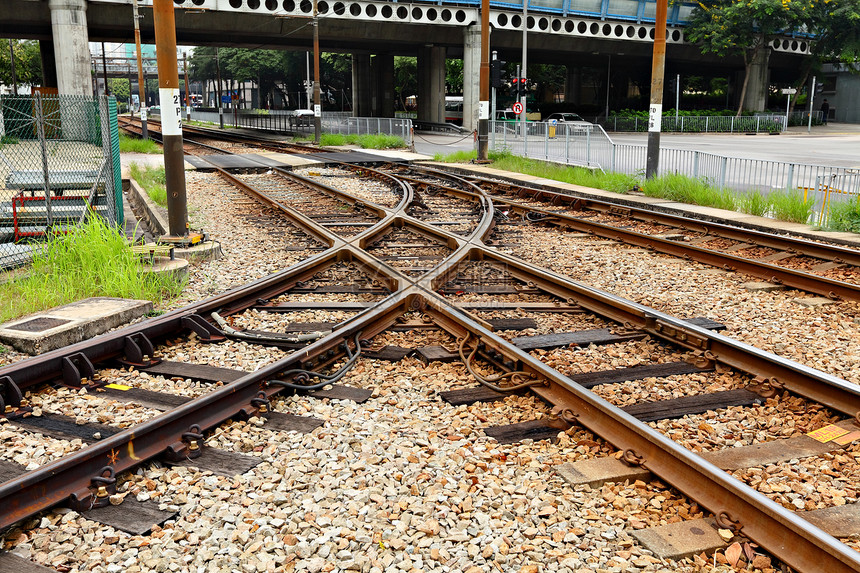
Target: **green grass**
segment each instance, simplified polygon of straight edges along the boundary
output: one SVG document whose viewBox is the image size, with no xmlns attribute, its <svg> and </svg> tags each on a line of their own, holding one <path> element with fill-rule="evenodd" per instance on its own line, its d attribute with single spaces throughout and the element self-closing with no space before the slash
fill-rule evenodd
<svg viewBox="0 0 860 573">
<path fill-rule="evenodd" d="M 641 187 L 643 192 L 646 196 L 664 198 L 669 200 L 692 204 L 734 210 L 738 203 L 738 198 L 733 192 L 710 185 L 706 180 L 673 173 L 669 173 L 654 177 L 644 182 Z"/>
<path fill-rule="evenodd" d="M 436 153 L 433 158 L 436 162 L 460 163 L 474 161 L 477 157 L 477 153 L 475 150 L 469 151 L 462 150 L 464 151 L 459 151 L 448 154 Z"/>
<path fill-rule="evenodd" d="M 325 133 L 321 134 L 320 145 L 325 146 L 332 146 L 355 145 L 365 149 L 386 149 L 403 148 L 407 147 L 406 143 L 401 137 L 397 136 L 381 134 L 368 134 L 364 135 L 350 134 L 346 135 Z"/>
<path fill-rule="evenodd" d="M 827 228 L 833 230 L 860 233 L 860 196 L 852 200 L 841 202 L 830 202 L 830 206 L 829 219 L 827 224 Z"/>
<path fill-rule="evenodd" d="M 773 192 L 768 196 L 771 206 L 773 217 L 780 220 L 806 224 L 812 214 L 814 205 L 813 201 L 804 201 L 803 192 L 798 190 L 779 190 Z"/>
<path fill-rule="evenodd" d="M 164 167 L 141 166 L 134 162 L 129 165 L 131 177 L 139 183 L 151 199 L 157 204 L 163 207 L 167 207 L 165 171 Z"/>
<path fill-rule="evenodd" d="M 119 142 L 120 152 L 131 152 L 153 154 L 162 154 L 162 149 L 158 144 L 151 140 L 147 139 L 146 140 L 128 136 L 120 132 L 120 140 Z"/>
<path fill-rule="evenodd" d="M 757 191 L 739 195 L 739 202 L 738 207 L 740 211 L 756 216 L 765 216 L 771 207 L 771 203 L 768 197 Z"/>
<path fill-rule="evenodd" d="M 17 276 L 0 285 L 0 323 L 25 315 L 89 297 L 102 296 L 151 300 L 155 303 L 178 296 L 183 285 L 167 275 L 140 272 L 140 264 L 129 248 L 125 236 L 98 217 L 93 217 L 85 224 L 71 233 L 53 236 L 35 253 L 32 266 L 27 274 Z"/>
</svg>

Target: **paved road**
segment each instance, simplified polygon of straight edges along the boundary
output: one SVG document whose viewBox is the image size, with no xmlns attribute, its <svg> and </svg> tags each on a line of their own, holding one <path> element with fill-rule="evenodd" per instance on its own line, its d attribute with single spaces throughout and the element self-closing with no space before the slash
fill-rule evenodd
<svg viewBox="0 0 860 573">
<path fill-rule="evenodd" d="M 815 126 L 809 135 L 805 128 L 794 127 L 779 136 L 771 136 L 764 134 L 749 136 L 741 134 L 662 134 L 661 146 L 669 148 L 690 148 L 717 154 L 729 156 L 845 167 L 860 167 L 860 125 L 831 123 L 827 126 Z M 472 137 L 419 133 L 415 134 L 415 147 L 417 152 L 431 156 L 437 153 L 447 154 L 457 151 L 470 151 L 475 148 Z M 644 145 L 647 141 L 647 133 L 609 133 L 610 138 L 617 143 L 638 143 Z"/>
</svg>

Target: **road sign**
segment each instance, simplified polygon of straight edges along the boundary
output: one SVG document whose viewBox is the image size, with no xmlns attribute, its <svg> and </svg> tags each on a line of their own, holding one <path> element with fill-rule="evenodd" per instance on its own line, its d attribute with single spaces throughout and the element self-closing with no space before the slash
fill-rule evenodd
<svg viewBox="0 0 860 573">
<path fill-rule="evenodd" d="M 523 111 L 523 107 L 521 102 L 515 102 L 512 107 L 513 112 L 516 114 L 521 114 Z"/>
<path fill-rule="evenodd" d="M 785 88 L 780 90 L 783 95 L 792 95 L 796 94 L 797 90 L 794 88 Z"/>
</svg>

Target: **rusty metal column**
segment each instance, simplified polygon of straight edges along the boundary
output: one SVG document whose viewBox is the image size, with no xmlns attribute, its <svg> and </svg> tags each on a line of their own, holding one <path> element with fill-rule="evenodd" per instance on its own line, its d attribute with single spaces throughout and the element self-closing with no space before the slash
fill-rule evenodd
<svg viewBox="0 0 860 573">
<path fill-rule="evenodd" d="M 655 39 L 653 48 L 651 89 L 650 100 L 646 168 L 646 178 L 650 179 L 657 175 L 659 166 L 660 138 L 664 80 L 666 40 L 667 10 L 667 0 L 657 0 L 656 7 Z"/>
<path fill-rule="evenodd" d="M 13 86 L 13 92 L 15 96 L 18 96 L 18 90 L 16 74 L 14 58 L 13 40 L 11 38 L 7 41 L 9 42 L 10 55 L 11 71 L 11 75 Z"/>
<path fill-rule="evenodd" d="M 102 53 L 103 76 L 104 86 L 104 92 L 106 96 L 112 95 L 110 89 L 108 85 L 108 80 L 106 64 L 106 58 L 105 43 L 103 42 L 101 43 Z"/>
<path fill-rule="evenodd" d="M 139 93 L 140 105 L 140 114 L 142 129 L 142 139 L 148 139 L 147 115 L 145 89 L 145 83 L 143 69 L 139 22 L 140 17 L 138 9 L 138 0 L 133 0 L 133 10 L 134 28 L 138 74 Z"/>
<path fill-rule="evenodd" d="M 489 0 L 482 0 L 481 5 L 481 57 L 479 83 L 479 104 L 477 161 L 488 161 L 488 143 L 490 96 L 489 92 L 490 74 L 489 15 Z"/>
<path fill-rule="evenodd" d="M 321 134 L 321 115 L 320 70 L 319 25 L 317 0 L 313 1 L 313 33 L 314 67 L 313 96 L 314 104 L 314 131 L 315 135 L 314 140 L 316 144 L 320 144 Z"/>
<path fill-rule="evenodd" d="M 181 103 L 180 99 L 174 13 L 174 4 L 172 0 L 154 0 L 153 4 L 161 116 L 168 211 L 169 233 L 171 239 L 179 239 L 188 236 L 186 188 L 184 172 L 184 159 L 181 120 Z"/>
</svg>

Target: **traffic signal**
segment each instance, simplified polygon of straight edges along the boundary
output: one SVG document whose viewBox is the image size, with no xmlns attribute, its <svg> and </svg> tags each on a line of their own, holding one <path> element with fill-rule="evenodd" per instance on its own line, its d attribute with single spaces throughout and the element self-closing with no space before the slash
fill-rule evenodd
<svg viewBox="0 0 860 573">
<path fill-rule="evenodd" d="M 511 89 L 510 94 L 518 99 L 519 99 L 521 91 L 521 83 L 520 85 L 521 78 L 515 77 L 511 79 Z"/>
<path fill-rule="evenodd" d="M 491 87 L 495 88 L 499 88 L 503 87 L 502 78 L 502 67 L 505 63 L 504 61 L 496 59 L 491 62 L 491 69 L 490 73 L 491 83 Z"/>
<path fill-rule="evenodd" d="M 824 83 L 818 81 L 815 85 L 815 93 L 818 94 L 822 93 L 824 90 Z"/>
</svg>

